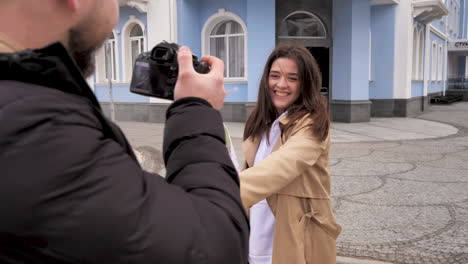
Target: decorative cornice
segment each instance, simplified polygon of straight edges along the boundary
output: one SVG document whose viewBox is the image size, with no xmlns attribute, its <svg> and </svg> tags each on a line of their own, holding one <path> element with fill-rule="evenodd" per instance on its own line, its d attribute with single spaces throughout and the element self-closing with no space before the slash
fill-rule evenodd
<svg viewBox="0 0 468 264">
<path fill-rule="evenodd" d="M 119 0 L 119 5 L 122 6 L 127 6 L 135 8 L 140 12 L 143 13 L 147 13 L 148 11 L 148 1 L 150 0 Z"/>
<path fill-rule="evenodd" d="M 370 5 L 382 5 L 397 4 L 395 5 L 399 4 L 400 0 L 370 0 Z M 408 0 L 404 0 L 406 1 Z"/>
<path fill-rule="evenodd" d="M 442 18 L 444 16 L 448 15 L 448 9 L 442 0 L 413 0 L 413 15 L 414 19 L 424 24 L 428 24 L 434 20 Z"/>
</svg>

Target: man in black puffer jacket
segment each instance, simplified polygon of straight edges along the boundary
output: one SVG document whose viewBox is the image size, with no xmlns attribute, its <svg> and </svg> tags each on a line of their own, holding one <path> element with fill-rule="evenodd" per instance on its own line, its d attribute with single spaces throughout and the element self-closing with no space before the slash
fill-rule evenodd
<svg viewBox="0 0 468 264">
<path fill-rule="evenodd" d="M 0 7 L 0 263 L 247 263 L 248 222 L 240 200 L 238 176 L 226 150 L 222 121 L 218 110 L 222 107 L 225 94 L 223 86 L 223 62 L 213 57 L 203 58 L 211 67 L 211 72 L 202 76 L 193 70 L 191 52 L 185 47 L 180 49 L 178 55 L 180 70 L 175 92 L 176 101 L 168 108 L 163 148 L 167 174 L 166 180 L 142 170 L 121 130 L 105 118 L 95 97 L 81 73 L 90 73 L 92 53 L 104 40 L 117 21 L 118 0 L 2 0 Z"/>
</svg>

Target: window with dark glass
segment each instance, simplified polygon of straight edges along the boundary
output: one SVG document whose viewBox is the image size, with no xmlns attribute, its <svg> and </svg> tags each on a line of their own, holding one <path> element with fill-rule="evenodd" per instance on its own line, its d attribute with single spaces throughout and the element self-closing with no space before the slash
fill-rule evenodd
<svg viewBox="0 0 468 264">
<path fill-rule="evenodd" d="M 307 12 L 297 12 L 290 15 L 281 23 L 279 31 L 279 38 L 287 38 L 291 37 L 298 38 L 326 38 L 326 30 L 323 23 L 319 18 L 312 14 Z"/>
</svg>

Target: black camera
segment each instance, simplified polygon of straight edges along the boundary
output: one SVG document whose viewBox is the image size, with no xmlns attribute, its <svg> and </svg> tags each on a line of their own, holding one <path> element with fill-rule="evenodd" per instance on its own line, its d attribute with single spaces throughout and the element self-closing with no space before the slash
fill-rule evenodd
<svg viewBox="0 0 468 264">
<path fill-rule="evenodd" d="M 154 47 L 151 52 L 146 52 L 139 55 L 136 60 L 133 69 L 132 79 L 130 85 L 130 91 L 138 94 L 165 99 L 174 100 L 174 90 L 178 75 L 178 70 L 177 53 L 179 46 L 175 43 L 170 43 L 163 41 Z M 193 54 L 193 65 L 195 70 L 199 73 L 207 73 L 210 69 L 207 64 L 203 62 L 199 62 L 197 57 Z"/>
</svg>

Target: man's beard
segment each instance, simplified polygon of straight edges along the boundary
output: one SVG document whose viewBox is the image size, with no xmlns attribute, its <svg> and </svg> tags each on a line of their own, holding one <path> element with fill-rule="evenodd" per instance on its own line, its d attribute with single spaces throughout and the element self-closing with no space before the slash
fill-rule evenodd
<svg viewBox="0 0 468 264">
<path fill-rule="evenodd" d="M 94 57 L 95 51 L 99 48 L 97 47 L 90 46 L 87 42 L 83 37 L 83 34 L 79 30 L 75 29 L 70 29 L 69 34 L 69 38 L 68 49 L 71 55 L 74 59 L 82 73 L 86 78 L 91 76 L 95 70 L 95 62 Z"/>
</svg>

